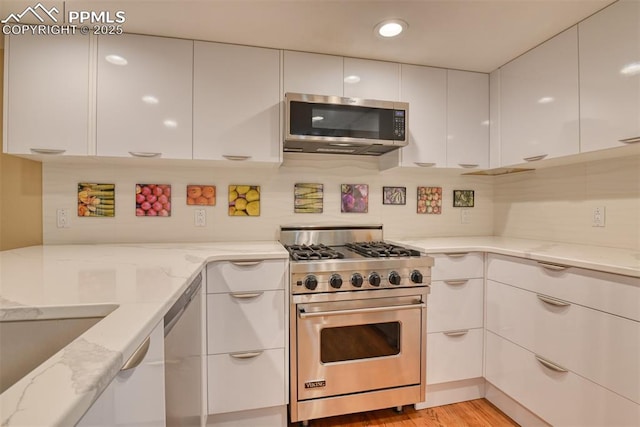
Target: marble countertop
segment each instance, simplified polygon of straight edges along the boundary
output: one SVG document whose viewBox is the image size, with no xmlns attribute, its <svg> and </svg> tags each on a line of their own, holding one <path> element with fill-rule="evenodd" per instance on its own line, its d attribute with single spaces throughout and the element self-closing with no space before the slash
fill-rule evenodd
<svg viewBox="0 0 640 427">
<path fill-rule="evenodd" d="M 191 281 L 209 261 L 288 258 L 288 252 L 277 242 L 243 242 L 237 243 L 182 244 L 67 245 L 37 246 L 0 252 L 0 321 L 29 320 L 95 316 L 106 317 L 0 395 L 0 426 L 73 426 L 116 375 L 123 364 L 151 332 Z"/>
<path fill-rule="evenodd" d="M 597 246 L 571 244 L 534 240 L 497 237 L 489 236 L 485 237 L 459 237 L 427 238 L 411 240 L 388 240 L 427 253 L 468 252 L 473 251 L 486 252 L 519 257 L 540 261 L 594 270 L 640 278 L 640 252 L 628 250 Z"/>
<path fill-rule="evenodd" d="M 66 426 L 75 424 L 116 375 L 123 364 L 151 332 L 190 282 L 208 262 L 221 260 L 288 259 L 288 252 L 277 242 L 249 242 L 221 243 L 70 245 L 37 246 L 0 252 L 0 321 L 44 319 L 95 316 L 106 317 L 10 388 L 0 395 L 0 426 Z M 395 242 L 429 253 L 481 251 L 515 256 L 636 277 L 640 277 L 640 252 L 609 248 L 529 240 L 491 237 L 453 237 L 400 240 Z"/>
</svg>

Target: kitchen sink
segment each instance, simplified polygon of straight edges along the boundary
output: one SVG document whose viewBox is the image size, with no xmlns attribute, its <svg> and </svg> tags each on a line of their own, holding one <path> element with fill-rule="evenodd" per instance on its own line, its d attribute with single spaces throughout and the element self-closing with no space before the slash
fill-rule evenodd
<svg viewBox="0 0 640 427">
<path fill-rule="evenodd" d="M 22 320 L 6 321 L 0 322 L 0 394 L 17 382 L 38 366 L 70 343 L 109 314 L 100 313 L 100 316 L 90 317 L 62 318 L 50 319 Z"/>
</svg>

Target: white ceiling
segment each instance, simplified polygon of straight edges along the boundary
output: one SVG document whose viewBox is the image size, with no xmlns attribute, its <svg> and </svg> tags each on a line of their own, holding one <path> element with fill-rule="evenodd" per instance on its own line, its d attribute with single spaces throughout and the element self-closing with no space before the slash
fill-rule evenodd
<svg viewBox="0 0 640 427">
<path fill-rule="evenodd" d="M 485 72 L 489 72 L 613 2 L 613 0 L 415 0 L 409 1 L 357 0 L 183 0 L 67 0 L 64 6 L 67 10 L 124 10 L 127 16 L 123 27 L 126 32 L 225 42 L 324 53 Z M 390 18 L 401 18 L 409 23 L 408 32 L 395 39 L 382 39 L 374 35 L 373 28 L 378 22 Z M 20 12 L 25 5 L 34 5 L 37 1 L 2 0 L 1 12 L 3 18 L 10 12 Z M 63 2 L 42 1 L 45 5 Z"/>
</svg>

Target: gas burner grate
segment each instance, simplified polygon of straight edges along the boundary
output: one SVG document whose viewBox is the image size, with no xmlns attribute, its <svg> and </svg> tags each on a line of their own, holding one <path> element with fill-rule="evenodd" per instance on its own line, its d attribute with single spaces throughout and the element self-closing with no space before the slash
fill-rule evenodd
<svg viewBox="0 0 640 427">
<path fill-rule="evenodd" d="M 322 244 L 314 244 L 310 245 L 284 245 L 290 254 L 291 258 L 296 261 L 320 260 L 337 259 L 344 258 L 344 255 L 332 248 Z"/>
<path fill-rule="evenodd" d="M 347 247 L 362 255 L 367 257 L 378 258 L 409 257 L 412 256 L 420 256 L 420 252 L 415 250 L 391 244 L 381 241 L 373 241 L 371 242 L 361 242 L 347 243 L 346 246 Z"/>
</svg>

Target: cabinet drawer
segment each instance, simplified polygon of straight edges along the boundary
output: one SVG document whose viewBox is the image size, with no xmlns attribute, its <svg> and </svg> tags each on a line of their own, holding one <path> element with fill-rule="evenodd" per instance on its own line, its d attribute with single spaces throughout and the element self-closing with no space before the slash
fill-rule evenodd
<svg viewBox="0 0 640 427">
<path fill-rule="evenodd" d="M 285 371 L 285 349 L 264 350 L 256 357 L 244 358 L 235 357 L 230 354 L 208 355 L 208 408 L 210 414 L 232 412 L 286 404 L 285 387 L 286 378 Z"/>
<path fill-rule="evenodd" d="M 430 254 L 434 259 L 434 265 L 431 272 L 432 280 L 467 279 L 468 278 L 480 278 L 484 277 L 484 270 L 483 253 L 472 252 L 470 253 L 432 254 Z"/>
<path fill-rule="evenodd" d="M 440 332 L 427 334 L 427 384 L 435 384 L 473 378 L 482 377 L 483 357 L 483 328 L 462 331 Z"/>
<path fill-rule="evenodd" d="M 534 354 L 488 331 L 486 335 L 486 354 L 485 377 L 491 383 L 550 424 L 560 426 L 640 426 L 640 406 L 570 371 L 562 373 L 551 370 L 537 361 Z"/>
<path fill-rule="evenodd" d="M 285 301 L 284 290 L 247 293 L 211 294 L 207 296 L 207 328 L 208 354 L 212 354 L 284 347 L 285 343 Z"/>
<path fill-rule="evenodd" d="M 207 293 L 213 293 L 243 292 L 252 291 L 281 289 L 285 289 L 286 265 L 286 260 L 280 259 L 274 260 L 234 261 L 217 262 L 208 264 L 207 269 Z"/>
<path fill-rule="evenodd" d="M 640 279 L 636 278 L 570 267 L 565 269 L 557 270 L 547 264 L 530 260 L 491 254 L 488 258 L 487 278 L 493 280 L 582 305 L 635 320 L 640 321 Z"/>
<path fill-rule="evenodd" d="M 483 326 L 483 279 L 463 279 L 461 280 L 439 281 L 432 282 L 427 304 L 427 332 L 438 332 L 456 329 L 478 328 Z"/>
<path fill-rule="evenodd" d="M 634 401 L 640 403 L 640 363 L 640 323 L 573 304 L 558 307 L 556 301 L 544 302 L 535 293 L 488 280 L 487 291 L 487 329 L 529 350 L 552 360 L 562 366 Z"/>
</svg>

